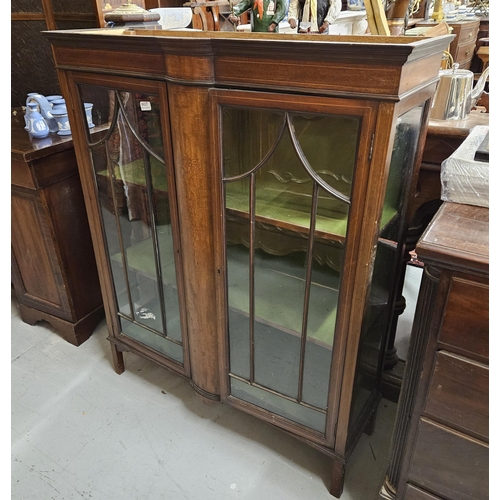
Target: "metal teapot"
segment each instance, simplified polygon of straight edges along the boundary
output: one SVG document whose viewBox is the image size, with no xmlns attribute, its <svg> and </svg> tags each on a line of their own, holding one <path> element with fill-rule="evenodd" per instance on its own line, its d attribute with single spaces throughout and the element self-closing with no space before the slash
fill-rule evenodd
<svg viewBox="0 0 500 500">
<path fill-rule="evenodd" d="M 468 70 L 459 69 L 459 64 L 455 63 L 451 69 L 439 71 L 440 79 L 435 93 L 432 102 L 430 114 L 430 119 L 445 120 L 460 120 L 466 118 L 482 94 L 487 79 L 489 74 L 489 67 L 485 69 L 474 87 L 474 73 Z"/>
</svg>

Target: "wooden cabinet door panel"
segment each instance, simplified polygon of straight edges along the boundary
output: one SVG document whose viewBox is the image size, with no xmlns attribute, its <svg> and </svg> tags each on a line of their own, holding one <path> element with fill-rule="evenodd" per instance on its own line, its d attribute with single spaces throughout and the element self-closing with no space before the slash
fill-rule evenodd
<svg viewBox="0 0 500 500">
<path fill-rule="evenodd" d="M 30 195 L 19 195 L 13 192 L 11 200 L 12 216 L 12 247 L 15 255 L 23 255 L 24 259 L 16 261 L 24 291 L 28 299 L 36 301 L 50 309 L 60 309 L 61 301 L 57 283 L 54 277 L 50 255 L 53 250 L 48 251 L 46 247 L 47 240 L 44 236 L 43 231 L 44 225 L 38 214 L 36 196 Z"/>
<path fill-rule="evenodd" d="M 414 483 L 437 494 L 441 497 L 448 500 L 484 500 L 488 498 L 489 466 L 489 450 L 488 446 L 478 441 L 431 422 L 425 419 L 421 419 L 409 479 Z"/>
</svg>

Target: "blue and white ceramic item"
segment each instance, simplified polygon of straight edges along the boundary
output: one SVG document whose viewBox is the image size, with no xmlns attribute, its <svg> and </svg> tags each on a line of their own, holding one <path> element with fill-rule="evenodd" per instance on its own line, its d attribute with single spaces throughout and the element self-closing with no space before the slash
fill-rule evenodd
<svg viewBox="0 0 500 500">
<path fill-rule="evenodd" d="M 38 110 L 38 106 L 37 102 L 27 103 L 27 110 L 29 109 L 28 113 L 24 116 L 27 117 L 27 122 L 28 132 L 32 138 L 46 138 L 49 134 L 49 128 L 46 121 Z"/>
<path fill-rule="evenodd" d="M 56 121 L 58 126 L 58 130 L 57 134 L 63 136 L 67 135 L 71 135 L 71 131 L 69 121 L 66 105 L 64 99 L 53 100 L 52 116 L 53 115 Z"/>
<path fill-rule="evenodd" d="M 92 113 L 93 103 L 84 103 L 84 105 L 88 127 L 89 129 L 95 127 L 95 125 L 93 122 L 92 117 Z"/>
<path fill-rule="evenodd" d="M 35 102 L 38 104 L 38 108 L 41 114 L 46 121 L 50 132 L 57 132 L 58 128 L 56 122 L 53 117 L 51 112 L 52 108 L 49 102 L 43 95 L 36 93 L 29 93 L 26 103 Z"/>
<path fill-rule="evenodd" d="M 66 111 L 66 105 L 64 97 L 59 99 L 56 99 L 51 101 L 52 109 L 52 111 L 57 110 L 62 110 Z"/>
<path fill-rule="evenodd" d="M 347 0 L 347 9 L 350 10 L 354 11 L 359 10 L 365 10 L 364 0 Z"/>
<path fill-rule="evenodd" d="M 53 105 L 53 101 L 63 99 L 63 96 L 59 95 L 49 95 L 51 96 L 46 96 L 47 101 L 49 102 L 51 106 Z"/>
<path fill-rule="evenodd" d="M 35 96 L 40 96 L 42 95 L 36 92 L 31 92 L 33 93 L 29 93 L 28 92 L 26 101 L 25 114 L 24 118 L 25 120 L 25 125 L 24 129 L 27 130 L 28 130 L 28 121 L 30 110 L 29 106 L 28 108 L 28 103 L 31 102 L 30 97 Z"/>
</svg>

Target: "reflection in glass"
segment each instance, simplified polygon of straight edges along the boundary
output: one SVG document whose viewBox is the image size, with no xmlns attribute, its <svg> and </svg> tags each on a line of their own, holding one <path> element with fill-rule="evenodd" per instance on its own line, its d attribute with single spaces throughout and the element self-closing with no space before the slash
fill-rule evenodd
<svg viewBox="0 0 500 500">
<path fill-rule="evenodd" d="M 225 192 L 228 327 L 231 394 L 319 432 L 325 432 L 325 424 L 333 343 L 337 314 L 337 306 L 354 168 L 359 137 L 360 122 L 358 118 L 340 115 L 305 115 L 257 109 L 227 107 L 222 109 L 224 186 Z"/>
<path fill-rule="evenodd" d="M 404 214 L 403 209 L 413 167 L 421 125 L 423 106 L 412 109 L 398 118 L 387 187 L 384 204 L 384 211 L 394 213 L 386 227 L 381 229 L 381 234 L 376 250 L 372 281 L 368 302 L 363 319 L 361 338 L 358 350 L 358 356 L 350 423 L 354 426 L 358 418 L 368 406 L 370 398 L 374 396 L 379 372 L 382 368 L 382 357 L 384 334 L 388 328 L 388 323 L 391 319 L 394 288 L 395 272 L 398 268 L 397 262 L 400 251 L 398 244 L 403 226 Z"/>
<path fill-rule="evenodd" d="M 112 275 L 122 333 L 182 363 L 183 359 L 180 312 L 167 172 L 163 155 L 163 143 L 161 131 L 159 98 L 155 95 L 127 92 L 120 92 L 96 86 L 82 85 L 80 89 L 81 102 L 93 102 L 95 111 L 93 117 L 97 129 L 88 134 L 92 157 L 105 238 Z"/>
</svg>

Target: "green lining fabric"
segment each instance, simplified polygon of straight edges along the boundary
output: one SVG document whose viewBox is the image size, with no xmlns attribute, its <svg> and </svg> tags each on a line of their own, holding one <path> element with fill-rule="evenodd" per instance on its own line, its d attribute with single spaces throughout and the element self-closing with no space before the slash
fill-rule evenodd
<svg viewBox="0 0 500 500">
<path fill-rule="evenodd" d="M 123 165 L 114 167 L 114 175 L 116 180 L 122 180 L 126 183 L 143 186 L 146 186 L 146 182 L 144 166 L 144 162 L 142 158 Z M 167 192 L 168 190 L 166 179 L 165 165 L 160 162 L 151 156 L 150 158 L 151 172 L 155 190 L 163 191 Z M 109 175 L 108 170 L 103 170 L 96 173 L 107 178 Z"/>
<path fill-rule="evenodd" d="M 274 220 L 283 222 L 305 228 L 310 228 L 310 214 L 304 211 L 300 205 L 294 206 L 290 201 L 290 196 L 286 199 L 275 192 L 261 190 L 260 195 L 256 200 L 256 215 L 270 219 L 270 223 Z M 316 218 L 316 230 L 330 234 L 346 237 L 348 215 L 340 212 L 334 212 L 331 217 L 322 216 L 318 214 Z M 244 213 L 248 213 L 249 200 L 248 195 L 235 192 L 230 189 L 226 189 L 226 207 L 230 209 L 239 211 Z M 391 221 L 398 211 L 393 207 L 388 205 L 383 207 L 383 211 L 381 221 L 381 228 Z"/>
<path fill-rule="evenodd" d="M 294 203 L 293 193 L 271 189 L 260 189 L 256 201 L 257 215 L 305 228 L 310 228 L 310 213 L 304 210 L 304 197 L 296 195 L 298 200 Z M 345 237 L 347 228 L 347 213 L 337 212 L 332 211 L 330 216 L 318 214 L 316 220 L 316 230 L 331 234 Z M 116 180 L 123 180 L 127 183 L 146 186 L 145 176 L 142 158 L 115 169 Z M 228 184 L 226 188 L 226 208 L 248 213 L 249 200 L 247 194 L 238 192 L 238 187 Z M 153 157 L 151 163 L 152 174 L 155 190 L 167 191 L 166 178 L 164 172 L 154 173 L 166 168 Z M 381 222 L 381 229 L 394 218 L 398 211 L 392 206 L 384 204 Z M 98 175 L 108 176 L 108 171 L 100 171 Z"/>
<path fill-rule="evenodd" d="M 153 242 L 152 238 L 148 238 L 126 249 L 126 254 L 128 265 L 131 269 L 136 270 L 153 279 L 156 279 L 156 268 L 154 260 L 150 257 L 153 251 Z M 160 253 L 161 269 L 164 283 L 176 286 L 175 263 L 170 226 L 158 226 L 157 236 Z M 111 256 L 112 260 L 123 266 L 121 252 Z"/>
<path fill-rule="evenodd" d="M 290 268 L 290 272 L 286 274 L 282 271 L 272 267 L 273 261 L 268 262 L 255 253 L 255 307 L 256 321 L 299 335 L 301 331 L 305 285 L 304 278 L 295 276 L 297 270 Z M 317 340 L 329 346 L 333 346 L 333 341 L 337 311 L 338 290 L 313 282 L 311 284 L 311 299 L 309 305 L 308 325 L 307 332 L 308 338 Z M 228 298 L 229 307 L 249 315 L 249 288 L 245 285 L 248 281 L 248 252 L 234 247 L 229 247 L 227 260 Z M 280 264 L 287 258 L 279 258 Z"/>
</svg>

